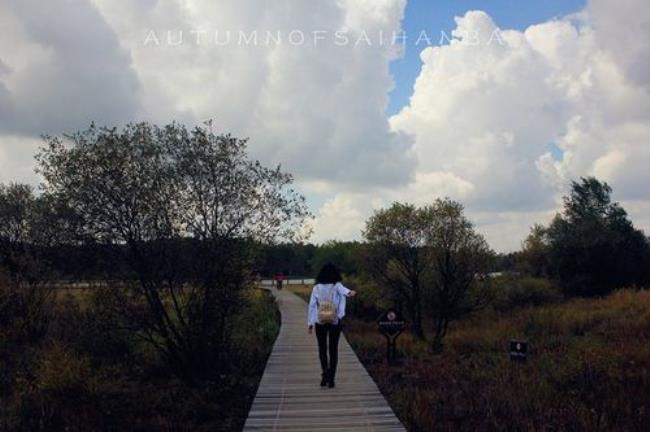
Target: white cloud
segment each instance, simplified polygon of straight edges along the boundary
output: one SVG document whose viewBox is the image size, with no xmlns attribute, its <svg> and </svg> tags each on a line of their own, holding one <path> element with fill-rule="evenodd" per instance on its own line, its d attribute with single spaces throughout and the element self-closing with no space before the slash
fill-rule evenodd
<svg viewBox="0 0 650 432">
<path fill-rule="evenodd" d="M 268 163 L 279 163 L 302 179 L 309 181 L 324 180 L 353 187 L 370 183 L 397 184 L 408 182 L 415 162 L 409 151 L 412 142 L 407 136 L 391 131 L 384 112 L 392 82 L 388 69 L 389 61 L 399 53 L 389 45 L 354 43 L 360 33 L 384 31 L 388 34 L 399 29 L 406 0 L 305 2 L 301 0 L 280 0 L 272 2 L 243 2 L 235 0 L 182 2 L 178 1 L 158 2 L 143 6 L 122 0 L 94 0 L 118 33 L 128 35 L 121 43 L 129 50 L 143 86 L 143 104 L 157 121 L 167 121 L 172 113 L 182 113 L 190 122 L 213 118 L 217 128 L 251 137 L 252 154 Z M 171 47 L 166 41 L 169 30 L 176 41 L 183 30 L 183 44 Z M 143 43 L 149 31 L 154 31 L 161 44 Z M 340 44 L 334 37 L 336 31 L 344 31 L 350 43 Z M 159 103 L 161 99 L 171 101 L 170 105 Z M 215 46 L 216 36 L 222 45 Z"/>
<path fill-rule="evenodd" d="M 313 224 L 315 234 L 311 241 L 318 243 L 322 243 L 328 240 L 347 240 L 360 238 L 360 232 L 363 227 L 364 211 L 359 208 L 364 207 L 365 201 L 365 197 L 361 195 L 349 194 L 340 194 L 324 203 L 317 214 Z"/>
<path fill-rule="evenodd" d="M 585 12 L 587 18 L 592 26 L 596 31 L 596 35 L 599 45 L 609 53 L 615 60 L 617 65 L 632 83 L 645 86 L 646 91 L 650 90 L 650 36 L 650 9 L 644 0 L 621 0 L 614 2 L 607 0 L 590 0 Z"/>
<path fill-rule="evenodd" d="M 41 144 L 40 134 L 59 134 L 87 127 L 93 119 L 111 124 L 124 122 L 136 118 L 141 107 L 138 100 L 139 82 L 131 66 L 128 52 L 119 46 L 118 36 L 91 4 L 86 1 L 68 1 L 0 0 L 0 26 L 2 33 L 0 40 L 0 182 L 16 181 L 36 185 L 39 180 L 34 172 L 34 155 Z"/>
<path fill-rule="evenodd" d="M 195 125 L 213 117 L 215 128 L 250 137 L 251 154 L 269 164 L 280 163 L 299 178 L 314 181 L 325 180 L 357 189 L 368 184 L 404 184 L 410 180 L 416 160 L 410 152 L 411 140 L 406 135 L 391 131 L 384 111 L 393 82 L 387 65 L 400 52 L 390 45 L 352 43 L 362 32 L 398 32 L 406 0 L 356 1 L 332 0 L 325 1 L 281 0 L 270 2 L 208 1 L 51 0 L 47 2 L 2 0 L 3 39 L 0 43 L 0 132 L 30 134 L 70 132 L 87 126 L 93 119 L 102 124 L 116 124 L 136 120 L 150 120 L 160 123 L 176 120 Z M 341 46 L 334 38 L 335 31 L 343 31 L 351 42 Z M 222 38 L 231 31 L 231 42 L 223 46 L 215 44 L 217 30 Z M 292 33 L 305 39 L 303 44 L 290 43 Z M 257 31 L 257 44 L 250 38 Z M 159 43 L 151 42 L 151 31 Z M 278 32 L 281 43 L 273 43 Z"/>
<path fill-rule="evenodd" d="M 446 172 L 472 186 L 463 200 L 494 247 L 500 249 L 518 249 L 523 229 L 555 209 L 571 181 L 580 176 L 595 175 L 610 183 L 619 199 L 650 199 L 650 170 L 650 98 L 638 71 L 646 65 L 625 56 L 649 56 L 650 27 L 645 12 L 640 1 L 628 2 L 612 19 L 636 32 L 634 39 L 614 28 L 607 16 L 611 9 L 600 0 L 591 2 L 580 20 L 566 18 L 534 25 L 523 31 L 501 30 L 503 44 L 487 42 L 497 27 L 487 13 L 472 10 L 456 20 L 455 39 L 449 45 L 426 48 L 421 54 L 423 65 L 408 106 L 390 120 L 396 130 L 414 135 L 420 180 L 428 173 Z M 442 195 L 448 193 L 432 184 L 429 195 Z M 548 149 L 551 142 L 564 153 L 559 157 Z M 480 44 L 468 43 L 469 35 L 480 34 Z M 619 44 L 626 42 L 633 45 L 618 51 Z M 484 215 L 492 215 L 493 222 L 487 223 Z"/>
<path fill-rule="evenodd" d="M 545 185 L 535 173 L 535 160 L 545 152 L 548 144 L 554 141 L 563 127 L 562 116 L 569 103 L 560 89 L 551 82 L 554 70 L 548 59 L 529 42 L 526 34 L 514 31 L 500 32 L 503 44 L 489 37 L 498 29 L 490 17 L 482 11 L 472 11 L 457 20 L 456 38 L 451 45 L 429 47 L 421 52 L 423 66 L 414 88 L 414 92 L 409 105 L 390 120 L 394 129 L 414 134 L 419 172 L 447 172 L 475 186 L 467 198 L 468 205 L 478 209 L 516 209 L 527 210 L 545 208 L 550 204 Z M 547 23 L 547 32 L 569 33 L 563 23 Z M 479 34 L 480 44 L 469 43 L 467 35 Z"/>
<path fill-rule="evenodd" d="M 650 201 L 646 200 L 628 200 L 624 201 L 621 201 L 621 204 L 635 224 L 638 227 L 644 230 L 646 236 L 650 236 Z"/>
<path fill-rule="evenodd" d="M 408 202 L 423 205 L 431 203 L 438 197 L 448 196 L 454 199 L 461 200 L 473 191 L 473 185 L 449 173 L 436 173 L 416 174 L 415 180 L 405 187 L 397 188 L 371 188 L 365 192 L 334 192 L 332 197 L 323 204 L 317 214 L 313 225 L 315 234 L 312 240 L 318 243 L 324 242 L 329 239 L 350 240 L 359 240 L 366 221 L 373 211 L 388 207 L 394 202 Z"/>
<path fill-rule="evenodd" d="M 0 41 L 0 59 L 3 66 L 0 72 L 0 134 L 16 134 L 36 136 L 42 133 L 60 134 L 88 126 L 93 119 L 112 124 L 134 119 L 139 111 L 138 91 L 139 82 L 131 66 L 129 53 L 120 47 L 118 36 L 91 4 L 82 0 L 68 1 L 0 0 L 0 27 L 4 33 Z"/>
<path fill-rule="evenodd" d="M 17 182 L 30 184 L 36 187 L 39 181 L 34 172 L 34 155 L 42 143 L 40 139 L 26 137 L 15 135 L 6 135 L 1 138 L 0 145 L 0 183 L 6 183 Z"/>
<path fill-rule="evenodd" d="M 366 42 L 361 36 L 399 31 L 406 0 L 352 0 L 245 2 L 235 0 L 205 1 L 51 0 L 47 2 L 0 0 L 0 25 L 3 29 L 0 53 L 0 181 L 30 178 L 27 154 L 32 155 L 38 134 L 68 132 L 87 126 L 92 119 L 109 124 L 144 119 L 162 123 L 174 119 L 193 124 L 213 117 L 215 128 L 250 138 L 251 153 L 266 164 L 277 163 L 296 175 L 299 184 L 316 202 L 315 240 L 358 238 L 365 221 L 373 210 L 401 200 L 421 204 L 446 196 L 465 202 L 469 213 L 495 249 L 517 249 L 531 223 L 547 221 L 572 179 L 594 174 L 612 184 L 616 198 L 635 207 L 630 213 L 640 226 L 647 229 L 650 175 L 650 11 L 641 0 L 592 0 L 580 14 L 531 26 L 524 31 L 501 30 L 487 13 L 473 10 L 458 18 L 450 45 L 428 47 L 421 52 L 422 67 L 408 105 L 390 119 L 383 113 L 393 84 L 388 66 L 401 53 L 393 46 Z M 237 42 L 238 32 L 263 38 L 265 31 L 281 32 L 282 42 L 244 46 Z M 228 30 L 235 41 L 220 47 L 214 44 L 215 30 L 223 37 Z M 343 31 L 352 41 L 340 47 L 332 37 L 334 31 Z M 289 44 L 288 34 L 296 30 L 306 38 L 303 44 Z M 166 38 L 178 39 L 181 30 L 184 43 L 174 47 Z M 144 44 L 152 30 L 160 42 Z M 325 38 L 316 40 L 313 32 L 326 32 Z"/>
</svg>

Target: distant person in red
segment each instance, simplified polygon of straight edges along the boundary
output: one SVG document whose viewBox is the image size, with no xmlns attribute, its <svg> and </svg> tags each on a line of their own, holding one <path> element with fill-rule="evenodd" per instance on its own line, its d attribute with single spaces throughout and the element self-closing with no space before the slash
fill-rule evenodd
<svg viewBox="0 0 650 432">
<path fill-rule="evenodd" d="M 282 289 L 283 279 L 284 281 L 284 276 L 282 272 L 277 272 L 274 278 L 276 282 L 277 289 Z"/>
</svg>

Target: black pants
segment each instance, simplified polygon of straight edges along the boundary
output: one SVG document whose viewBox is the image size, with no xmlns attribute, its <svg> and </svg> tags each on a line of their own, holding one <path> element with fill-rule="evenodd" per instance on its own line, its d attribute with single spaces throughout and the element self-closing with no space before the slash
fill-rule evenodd
<svg viewBox="0 0 650 432">
<path fill-rule="evenodd" d="M 338 359 L 338 343 L 342 328 L 342 324 L 340 321 L 337 325 L 329 324 L 315 324 L 315 330 L 318 343 L 320 361 L 322 370 L 324 373 L 329 370 L 330 375 L 333 379 L 335 375 Z M 328 361 L 328 352 L 329 354 L 329 364 Z"/>
</svg>

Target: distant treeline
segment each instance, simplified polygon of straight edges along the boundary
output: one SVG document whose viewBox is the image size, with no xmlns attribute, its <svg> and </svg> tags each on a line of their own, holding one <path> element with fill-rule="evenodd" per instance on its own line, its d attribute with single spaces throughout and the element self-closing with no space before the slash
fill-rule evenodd
<svg viewBox="0 0 650 432">
<path fill-rule="evenodd" d="M 340 242 L 332 241 L 322 245 L 287 243 L 266 245 L 251 243 L 249 247 L 257 251 L 252 268 L 254 274 L 264 278 L 271 277 L 279 272 L 289 276 L 313 277 L 323 263 L 332 261 L 340 264 L 346 273 L 353 274 L 359 272 L 357 260 L 350 260 L 345 256 L 359 248 L 360 242 Z M 134 278 L 135 274 L 125 261 L 128 251 L 126 245 L 94 243 L 89 242 L 78 245 L 65 244 L 42 248 L 38 254 L 46 260 L 61 281 L 117 280 Z M 177 261 L 184 264 L 178 267 L 183 270 L 185 279 L 193 279 L 200 276 L 191 264 L 196 258 L 196 252 L 199 248 L 199 242 L 195 239 L 174 239 L 174 253 Z"/>
</svg>

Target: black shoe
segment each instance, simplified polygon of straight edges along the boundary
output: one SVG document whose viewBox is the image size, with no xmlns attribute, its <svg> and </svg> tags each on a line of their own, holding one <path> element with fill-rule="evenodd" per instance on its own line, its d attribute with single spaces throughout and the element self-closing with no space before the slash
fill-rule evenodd
<svg viewBox="0 0 650 432">
<path fill-rule="evenodd" d="M 330 376 L 328 380 L 327 385 L 330 388 L 334 388 L 335 386 L 334 375 Z"/>
<path fill-rule="evenodd" d="M 325 387 L 327 384 L 329 380 L 328 374 L 327 372 L 323 372 L 322 375 L 322 377 L 320 385 L 321 387 Z"/>
</svg>

